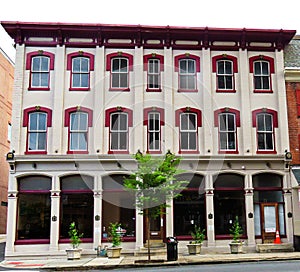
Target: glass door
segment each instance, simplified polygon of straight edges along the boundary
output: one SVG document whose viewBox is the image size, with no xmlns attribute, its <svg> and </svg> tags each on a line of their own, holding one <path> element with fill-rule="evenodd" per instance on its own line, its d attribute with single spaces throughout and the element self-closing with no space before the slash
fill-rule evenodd
<svg viewBox="0 0 300 272">
<path fill-rule="evenodd" d="M 266 204 L 262 204 L 261 209 L 262 207 L 262 235 L 263 243 L 273 243 L 274 240 L 276 235 L 276 231 L 279 230 L 278 209 L 278 204 L 276 203 L 264 203 Z"/>
</svg>

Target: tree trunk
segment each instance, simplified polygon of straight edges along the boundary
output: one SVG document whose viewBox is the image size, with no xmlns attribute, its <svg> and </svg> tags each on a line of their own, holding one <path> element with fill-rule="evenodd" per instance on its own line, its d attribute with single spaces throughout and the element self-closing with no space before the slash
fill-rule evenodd
<svg viewBox="0 0 300 272">
<path fill-rule="evenodd" d="M 146 209 L 146 213 L 147 229 L 147 246 L 148 252 L 147 250 L 148 254 L 148 262 L 152 261 L 151 260 L 150 244 L 150 226 L 151 228 L 150 220 L 149 209 Z"/>
</svg>

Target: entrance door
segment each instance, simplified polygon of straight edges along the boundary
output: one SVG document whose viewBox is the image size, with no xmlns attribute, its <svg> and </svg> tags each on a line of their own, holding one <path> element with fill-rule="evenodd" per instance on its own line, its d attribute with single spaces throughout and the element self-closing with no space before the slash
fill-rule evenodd
<svg viewBox="0 0 300 272">
<path fill-rule="evenodd" d="M 278 203 L 265 203 L 261 205 L 262 223 L 262 237 L 263 243 L 273 243 L 276 236 L 276 231 L 279 230 L 278 208 Z"/>
<path fill-rule="evenodd" d="M 158 242 L 162 242 L 163 238 L 164 238 L 165 222 L 165 218 L 164 214 L 162 214 L 155 218 L 150 218 L 150 240 L 154 242 L 155 240 Z M 147 235 L 149 226 L 149 222 L 147 221 L 147 217 L 145 217 L 144 224 L 145 228 L 144 237 L 145 242 L 147 239 Z"/>
</svg>

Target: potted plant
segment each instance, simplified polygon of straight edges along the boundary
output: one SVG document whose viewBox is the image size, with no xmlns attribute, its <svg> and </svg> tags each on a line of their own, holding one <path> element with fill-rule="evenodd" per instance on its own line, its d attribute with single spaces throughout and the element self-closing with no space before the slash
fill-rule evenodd
<svg viewBox="0 0 300 272">
<path fill-rule="evenodd" d="M 66 249 L 67 255 L 67 257 L 69 260 L 80 259 L 82 250 L 79 246 L 81 242 L 81 238 L 83 237 L 83 233 L 79 234 L 77 229 L 76 226 L 75 222 L 71 222 L 69 228 L 69 232 L 68 232 L 70 240 L 72 247 L 71 249 Z"/>
<path fill-rule="evenodd" d="M 108 238 L 110 242 L 111 240 L 112 246 L 107 248 L 107 257 L 110 258 L 119 258 L 121 254 L 121 251 L 122 247 L 120 247 L 122 241 L 121 230 L 121 224 L 119 223 L 110 223 L 108 230 L 108 234 L 109 236 Z"/>
<path fill-rule="evenodd" d="M 230 233 L 232 237 L 232 240 L 230 244 L 229 243 L 230 247 L 231 253 L 235 254 L 242 253 L 242 247 L 243 243 L 240 239 L 241 235 L 243 234 L 243 230 L 239 223 L 238 218 L 238 216 L 236 216 L 232 226 L 230 229 Z"/>
<path fill-rule="evenodd" d="M 187 245 L 189 254 L 193 255 L 196 254 L 200 254 L 201 250 L 202 243 L 205 238 L 205 229 L 201 230 L 200 226 L 195 225 L 194 227 L 194 231 L 191 232 L 191 235 L 193 240 L 188 244 Z"/>
</svg>

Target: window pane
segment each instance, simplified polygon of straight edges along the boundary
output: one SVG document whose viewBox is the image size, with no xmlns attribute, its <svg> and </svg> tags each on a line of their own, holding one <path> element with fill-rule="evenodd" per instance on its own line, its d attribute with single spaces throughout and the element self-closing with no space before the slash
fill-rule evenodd
<svg viewBox="0 0 300 272">
<path fill-rule="evenodd" d="M 235 131 L 235 115 L 231 114 L 229 114 L 227 115 L 228 119 L 228 131 Z"/>
<path fill-rule="evenodd" d="M 81 58 L 81 71 L 84 72 L 89 72 L 89 59 L 87 58 Z"/>
<path fill-rule="evenodd" d="M 180 74 L 185 73 L 187 73 L 187 64 L 185 60 L 180 60 L 179 63 L 179 70 Z"/>
<path fill-rule="evenodd" d="M 188 128 L 188 114 L 184 114 L 183 112 L 180 116 L 181 120 L 180 124 L 181 128 L 181 130 L 187 130 Z"/>
<path fill-rule="evenodd" d="M 111 130 L 115 130 L 114 131 L 119 129 L 119 114 L 112 114 L 111 117 Z"/>
<path fill-rule="evenodd" d="M 49 70 L 49 58 L 47 57 L 42 57 L 41 60 L 41 71 L 48 72 Z"/>
<path fill-rule="evenodd" d="M 72 74 L 72 87 L 80 87 L 80 74 Z"/>
<path fill-rule="evenodd" d="M 227 76 L 225 77 L 226 85 L 226 89 L 233 89 L 233 80 L 232 76 Z"/>
<path fill-rule="evenodd" d="M 29 132 L 29 137 L 28 150 L 37 150 L 37 141 L 38 133 L 31 132 L 30 134 Z"/>
<path fill-rule="evenodd" d="M 254 74 L 257 75 L 261 75 L 261 62 L 254 62 Z"/>
<path fill-rule="evenodd" d="M 188 73 L 195 73 L 195 61 L 193 60 L 188 60 Z"/>
<path fill-rule="evenodd" d="M 70 128 L 73 132 L 73 130 L 78 130 L 79 128 L 79 114 L 77 113 L 71 113 L 70 118 L 71 123 Z"/>
<path fill-rule="evenodd" d="M 188 148 L 188 133 L 184 132 L 181 132 L 181 149 L 187 150 Z"/>
<path fill-rule="evenodd" d="M 230 61 L 225 61 L 225 68 L 226 74 L 232 74 L 232 62 Z"/>
<path fill-rule="evenodd" d="M 269 77 L 263 76 L 262 79 L 263 89 L 270 89 L 269 81 Z"/>
<path fill-rule="evenodd" d="M 76 150 L 80 149 L 78 147 L 79 137 L 79 133 L 71 133 L 70 138 L 70 150 Z"/>
<path fill-rule="evenodd" d="M 180 83 L 179 88 L 182 89 L 188 89 L 187 82 L 187 76 L 180 75 L 182 76 L 178 77 L 180 78 Z"/>
<path fill-rule="evenodd" d="M 228 133 L 228 149 L 233 150 L 237 149 L 236 148 L 235 143 L 235 133 Z"/>
<path fill-rule="evenodd" d="M 255 89 L 263 89 L 262 82 L 261 81 L 261 77 L 259 76 L 255 76 L 254 79 Z"/>
<path fill-rule="evenodd" d="M 273 131 L 272 120 L 272 116 L 270 114 L 266 114 L 268 115 L 265 115 L 265 119 L 266 131 Z"/>
<path fill-rule="evenodd" d="M 80 66 L 80 59 L 82 58 L 73 58 L 72 71 L 75 72 L 79 72 L 81 71 Z"/>
<path fill-rule="evenodd" d="M 226 131 L 227 129 L 227 121 L 226 114 L 219 114 L 219 127 L 220 131 Z"/>
<path fill-rule="evenodd" d="M 121 132 L 120 135 L 120 148 L 118 149 L 123 150 L 127 150 L 127 132 Z"/>
<path fill-rule="evenodd" d="M 266 134 L 262 133 L 258 133 L 258 149 L 264 150 L 265 149 L 265 145 L 264 136 Z"/>
<path fill-rule="evenodd" d="M 271 150 L 273 150 L 273 134 L 271 133 L 266 133 L 266 149 Z"/>
<path fill-rule="evenodd" d="M 113 150 L 117 150 L 119 145 L 117 144 L 119 143 L 118 139 L 119 137 L 118 138 L 119 134 L 116 132 L 111 132 L 111 149 Z"/>
<path fill-rule="evenodd" d="M 43 113 L 39 113 L 38 116 L 39 117 L 38 124 L 38 130 L 46 130 L 46 122 L 47 114 Z"/>
<path fill-rule="evenodd" d="M 262 74 L 265 75 L 269 75 L 269 67 L 268 62 L 262 62 Z"/>
<path fill-rule="evenodd" d="M 227 133 L 224 133 L 220 132 L 220 149 L 222 150 L 226 150 L 227 148 Z"/>
<path fill-rule="evenodd" d="M 80 119 L 79 130 L 84 131 L 86 131 L 88 126 L 88 114 L 86 113 L 80 113 L 79 118 L 80 116 Z"/>
<path fill-rule="evenodd" d="M 120 70 L 119 67 L 119 62 L 120 62 L 118 58 L 114 58 L 116 59 L 112 59 L 112 71 L 114 72 L 118 72 Z"/>
<path fill-rule="evenodd" d="M 218 76 L 218 89 L 225 89 L 225 77 L 223 76 Z"/>
<path fill-rule="evenodd" d="M 31 76 L 31 85 L 32 87 L 36 87 L 40 86 L 40 74 L 34 73 L 32 73 Z"/>
<path fill-rule="evenodd" d="M 265 121 L 264 114 L 258 114 L 257 117 L 257 125 L 258 131 L 264 131 L 265 129 Z"/>
<path fill-rule="evenodd" d="M 120 86 L 118 87 L 127 88 L 128 86 L 128 75 L 127 73 L 124 73 L 120 74 Z"/>
<path fill-rule="evenodd" d="M 79 133 L 78 140 L 79 140 L 78 149 L 81 150 L 87 150 L 87 133 Z"/>
<path fill-rule="evenodd" d="M 119 79 L 120 75 L 118 73 L 114 73 L 110 76 L 112 76 L 112 87 L 114 88 L 118 88 L 120 87 L 119 83 Z"/>
<path fill-rule="evenodd" d="M 220 74 L 224 74 L 225 73 L 224 66 L 224 61 L 218 61 L 217 64 L 217 70 L 218 68 L 217 73 Z"/>
<path fill-rule="evenodd" d="M 189 149 L 192 150 L 196 150 L 196 133 L 192 132 L 190 132 L 189 135 Z"/>
<path fill-rule="evenodd" d="M 127 73 L 128 64 L 128 60 L 123 58 L 122 60 L 121 58 L 121 61 L 120 66 L 121 72 Z"/>
<path fill-rule="evenodd" d="M 38 133 L 38 145 L 37 149 L 40 150 L 45 150 L 46 148 L 46 133 Z"/>
<path fill-rule="evenodd" d="M 31 113 L 29 116 L 29 130 L 37 130 L 38 118 L 38 113 Z"/>
<path fill-rule="evenodd" d="M 189 130 L 196 130 L 196 115 L 194 114 L 188 114 L 188 124 Z"/>
<path fill-rule="evenodd" d="M 40 71 L 41 69 L 41 61 L 40 57 L 33 57 L 32 60 L 32 70 L 33 72 Z"/>
<path fill-rule="evenodd" d="M 188 83 L 187 89 L 192 90 L 196 89 L 195 84 L 195 79 L 194 75 L 190 76 L 187 77 Z"/>
<path fill-rule="evenodd" d="M 41 76 L 41 86 L 44 87 L 48 87 L 49 78 L 49 74 L 47 73 L 42 73 Z"/>
<path fill-rule="evenodd" d="M 120 114 L 120 130 L 125 131 L 127 131 L 127 114 Z"/>
</svg>

